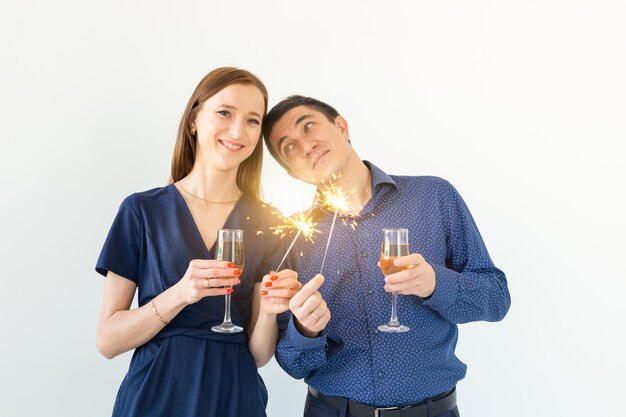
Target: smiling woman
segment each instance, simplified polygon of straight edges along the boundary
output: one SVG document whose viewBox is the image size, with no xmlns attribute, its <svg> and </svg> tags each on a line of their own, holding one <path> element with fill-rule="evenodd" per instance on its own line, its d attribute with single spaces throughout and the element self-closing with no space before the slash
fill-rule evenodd
<svg viewBox="0 0 626 417">
<path fill-rule="evenodd" d="M 221 68 L 213 71 L 203 78 L 192 95 L 184 111 L 179 127 L 172 163 L 171 175 L 173 181 L 178 181 L 188 175 L 196 162 L 196 149 L 198 139 L 195 134 L 202 135 L 195 125 L 196 121 L 201 122 L 204 118 L 197 119 L 200 113 L 207 114 L 201 110 L 205 105 L 211 106 L 214 112 L 218 112 L 225 120 L 220 125 L 224 128 L 228 128 L 227 134 L 223 139 L 228 137 L 231 132 L 238 132 L 236 124 L 233 129 L 226 121 L 232 118 L 233 109 L 237 111 L 235 103 L 239 103 L 244 114 L 243 106 L 256 121 L 258 130 L 252 152 L 247 159 L 243 158 L 237 170 L 236 182 L 239 189 L 255 197 L 260 199 L 260 177 L 262 166 L 262 158 L 263 150 L 262 145 L 258 143 L 261 134 L 260 129 L 261 119 L 266 114 L 268 102 L 268 95 L 264 84 L 255 76 L 249 72 L 230 68 Z M 255 99 L 251 105 L 246 100 L 250 98 Z M 243 92 L 242 97 L 236 93 Z M 224 107 L 218 109 L 219 104 Z"/>
<path fill-rule="evenodd" d="M 211 72 L 201 81 L 189 100 L 180 124 L 172 160 L 171 181 L 167 186 L 133 194 L 124 200 L 114 221 L 96 265 L 96 270 L 106 277 L 97 333 L 97 348 L 108 359 L 135 348 L 127 376 L 120 385 L 112 416 L 143 417 L 161 415 L 189 417 L 213 415 L 232 417 L 265 416 L 267 392 L 256 368 L 266 364 L 274 353 L 277 337 L 276 315 L 287 310 L 289 301 L 298 287 L 295 273 L 289 270 L 268 274 L 283 252 L 280 238 L 270 233 L 256 233 L 270 227 L 275 220 L 272 209 L 259 200 L 262 160 L 261 125 L 267 109 L 267 92 L 260 80 L 249 72 L 234 68 L 220 68 Z M 245 263 L 239 264 L 216 260 L 216 236 L 219 229 L 242 229 L 245 241 Z M 211 330 L 223 321 L 225 294 L 232 298 L 232 323 L 249 333 L 222 334 Z M 137 290 L 139 308 L 129 309 Z"/>
</svg>

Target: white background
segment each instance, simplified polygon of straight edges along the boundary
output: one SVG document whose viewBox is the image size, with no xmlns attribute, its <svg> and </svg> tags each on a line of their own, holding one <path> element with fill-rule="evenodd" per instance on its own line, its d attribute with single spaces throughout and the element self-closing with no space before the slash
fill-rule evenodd
<svg viewBox="0 0 626 417">
<path fill-rule="evenodd" d="M 462 416 L 611 416 L 625 413 L 617 399 L 624 393 L 626 369 L 624 330 L 625 171 L 623 143 L 626 139 L 626 7 L 623 1 L 582 0 L 470 1 L 262 1 L 1 1 L 0 6 L 0 173 L 3 180 L 0 223 L 0 325 L 0 416 L 108 416 L 131 354 L 107 362 L 95 350 L 95 328 L 103 281 L 92 269 L 119 204 L 127 194 L 166 184 L 177 125 L 189 95 L 203 75 L 217 66 L 234 65 L 251 70 L 267 83 L 272 104 L 292 93 L 311 95 L 333 104 L 349 121 L 352 141 L 359 154 L 392 174 L 440 175 L 453 183 L 467 201 L 496 264 L 507 273 L 513 307 L 503 322 L 462 325 L 457 354 L 469 365 L 467 377 L 458 386 Z M 287 376 L 274 362 L 261 370 L 270 390 L 269 416 L 300 416 L 306 387 Z M 267 156 L 264 173 L 265 198 L 288 213 L 306 206 L 312 190 L 292 180 Z"/>
</svg>

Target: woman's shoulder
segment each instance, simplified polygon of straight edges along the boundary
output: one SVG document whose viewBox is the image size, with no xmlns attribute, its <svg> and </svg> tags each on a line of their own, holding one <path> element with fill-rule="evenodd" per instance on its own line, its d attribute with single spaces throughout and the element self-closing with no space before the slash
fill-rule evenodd
<svg viewBox="0 0 626 417">
<path fill-rule="evenodd" d="M 149 207 L 153 207 L 165 201 L 171 201 L 173 188 L 171 184 L 166 186 L 153 188 L 148 190 L 133 193 L 124 198 L 120 206 L 120 210 L 127 209 L 135 211 L 143 211 L 144 208 Z"/>
</svg>

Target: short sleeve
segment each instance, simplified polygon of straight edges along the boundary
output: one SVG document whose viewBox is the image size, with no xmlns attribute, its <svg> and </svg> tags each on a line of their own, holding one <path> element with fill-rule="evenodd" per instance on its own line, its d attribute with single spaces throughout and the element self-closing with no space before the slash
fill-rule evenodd
<svg viewBox="0 0 626 417">
<path fill-rule="evenodd" d="M 139 263 L 141 254 L 142 240 L 142 225 L 139 208 L 137 195 L 133 194 L 125 199 L 120 206 L 109 232 L 96 264 L 96 271 L 105 277 L 109 271 L 128 279 L 136 283 L 138 282 L 139 268 Z"/>
</svg>

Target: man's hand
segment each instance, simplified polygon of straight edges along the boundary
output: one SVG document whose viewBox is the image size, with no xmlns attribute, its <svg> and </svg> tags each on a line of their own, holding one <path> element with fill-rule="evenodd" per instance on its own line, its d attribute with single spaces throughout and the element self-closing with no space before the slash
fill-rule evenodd
<svg viewBox="0 0 626 417">
<path fill-rule="evenodd" d="M 331 317 L 330 311 L 318 290 L 324 282 L 324 278 L 320 273 L 302 287 L 298 293 L 293 296 L 289 302 L 289 307 L 293 314 L 296 320 L 294 321 L 298 330 L 302 334 L 307 337 L 316 337 L 327 325 Z"/>
<path fill-rule="evenodd" d="M 419 254 L 411 254 L 398 258 L 394 260 L 394 265 L 405 269 L 385 277 L 385 291 L 390 292 L 396 292 L 399 294 L 410 294 L 418 296 L 422 298 L 428 298 L 434 293 L 436 285 L 436 276 L 433 267 Z"/>
</svg>

